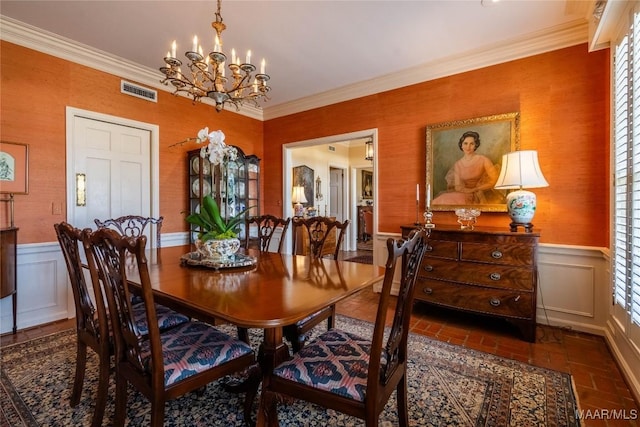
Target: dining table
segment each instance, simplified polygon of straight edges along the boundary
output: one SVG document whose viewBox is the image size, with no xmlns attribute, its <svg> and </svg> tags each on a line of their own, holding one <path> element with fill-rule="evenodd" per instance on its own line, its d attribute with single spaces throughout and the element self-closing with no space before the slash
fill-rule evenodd
<svg viewBox="0 0 640 427">
<path fill-rule="evenodd" d="M 155 300 L 189 316 L 213 324 L 230 323 L 243 328 L 258 328 L 264 331 L 258 354 L 263 383 L 268 382 L 272 371 L 280 363 L 290 357 L 289 348 L 283 340 L 283 327 L 294 323 L 322 309 L 333 305 L 382 280 L 384 275 L 384 267 L 327 258 L 314 258 L 308 255 L 293 255 L 258 251 L 250 249 L 238 255 L 238 263 L 231 262 L 224 264 L 200 262 L 194 246 L 184 245 L 147 250 L 148 269 Z M 140 278 L 134 268 L 128 278 L 129 282 L 134 288 L 140 286 Z M 263 425 L 265 421 L 263 411 L 258 410 L 258 425 Z"/>
</svg>

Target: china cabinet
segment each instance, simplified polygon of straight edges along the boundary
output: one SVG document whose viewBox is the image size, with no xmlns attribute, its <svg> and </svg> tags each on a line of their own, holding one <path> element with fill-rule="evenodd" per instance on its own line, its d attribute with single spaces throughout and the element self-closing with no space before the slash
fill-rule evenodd
<svg viewBox="0 0 640 427">
<path fill-rule="evenodd" d="M 245 209 L 250 208 L 248 215 L 253 216 L 260 215 L 260 194 L 259 190 L 260 168 L 260 159 L 254 155 L 246 155 L 240 148 L 236 147 L 238 154 L 236 161 L 227 161 L 222 165 L 212 166 L 208 159 L 200 157 L 200 150 L 193 150 L 188 152 L 188 178 L 189 208 L 190 212 L 199 212 L 203 198 L 207 195 L 211 195 L 217 203 L 224 218 L 229 218 L 236 215 Z M 197 236 L 197 226 L 191 225 L 190 242 L 194 243 Z M 239 235 L 242 239 L 244 235 L 244 223 Z"/>
</svg>

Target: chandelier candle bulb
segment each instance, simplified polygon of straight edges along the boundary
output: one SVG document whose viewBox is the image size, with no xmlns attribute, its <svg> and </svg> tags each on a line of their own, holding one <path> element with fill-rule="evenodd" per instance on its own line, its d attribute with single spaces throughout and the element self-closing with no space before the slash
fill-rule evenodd
<svg viewBox="0 0 640 427">
<path fill-rule="evenodd" d="M 175 39 L 172 43 L 171 50 L 171 58 L 176 58 L 176 54 L 177 46 Z"/>
<path fill-rule="evenodd" d="M 416 201 L 418 204 L 420 199 L 419 195 L 420 191 L 420 187 L 418 183 L 416 189 Z"/>
<path fill-rule="evenodd" d="M 427 187 L 427 192 L 426 207 L 428 211 L 430 209 L 431 195 L 430 184 L 428 184 Z"/>
<path fill-rule="evenodd" d="M 237 64 L 237 59 L 235 49 L 232 49 L 232 59 L 231 64 Z"/>
<path fill-rule="evenodd" d="M 247 51 L 246 60 L 246 64 L 251 64 L 251 50 L 249 50 Z"/>
<path fill-rule="evenodd" d="M 192 51 L 194 52 L 198 52 L 197 47 L 198 49 L 198 38 L 196 34 L 193 39 Z"/>
<path fill-rule="evenodd" d="M 265 73 L 266 67 L 266 62 L 264 58 L 263 57 L 261 64 L 261 69 L 260 73 L 263 74 L 267 74 Z"/>
</svg>

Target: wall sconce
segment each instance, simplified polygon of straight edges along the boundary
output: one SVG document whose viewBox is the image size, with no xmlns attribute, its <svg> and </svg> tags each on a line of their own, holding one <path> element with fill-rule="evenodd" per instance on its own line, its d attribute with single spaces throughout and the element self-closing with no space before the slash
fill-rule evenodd
<svg viewBox="0 0 640 427">
<path fill-rule="evenodd" d="M 294 204 L 294 216 L 299 217 L 304 216 L 304 207 L 301 203 L 306 203 L 308 202 L 306 198 L 304 190 L 305 190 L 303 186 L 294 186 L 292 193 L 292 201 Z"/>
<path fill-rule="evenodd" d="M 532 232 L 533 226 L 531 222 L 536 210 L 536 195 L 530 191 L 522 190 L 525 188 L 537 188 L 549 186 L 541 171 L 538 160 L 537 150 L 524 150 L 522 151 L 516 151 L 504 154 L 502 158 L 502 166 L 500 174 L 494 188 L 499 189 L 518 189 L 507 195 L 507 208 L 512 221 L 510 225 L 510 231 L 516 232 L 518 225 L 522 225 L 526 232 Z"/>
<path fill-rule="evenodd" d="M 86 175 L 82 173 L 76 173 L 76 206 L 86 206 Z"/>
<path fill-rule="evenodd" d="M 316 195 L 315 197 L 317 201 L 322 201 L 323 199 L 323 195 L 321 191 L 321 188 L 322 184 L 320 176 L 319 175 L 316 179 L 315 184 L 316 182 Z"/>
<path fill-rule="evenodd" d="M 372 161 L 374 156 L 373 145 L 373 140 L 370 138 L 369 140 L 365 142 L 365 160 L 367 160 Z"/>
</svg>

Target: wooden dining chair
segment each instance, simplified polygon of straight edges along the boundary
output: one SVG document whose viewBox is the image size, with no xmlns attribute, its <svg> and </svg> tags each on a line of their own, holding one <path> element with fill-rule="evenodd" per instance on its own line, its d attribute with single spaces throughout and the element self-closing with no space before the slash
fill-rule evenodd
<svg viewBox="0 0 640 427">
<path fill-rule="evenodd" d="M 61 247 L 69 275 L 75 306 L 77 343 L 75 376 L 70 401 L 72 407 L 77 406 L 80 401 L 84 380 L 88 347 L 97 353 L 99 362 L 98 387 L 92 423 L 93 427 L 101 426 L 107 399 L 107 394 L 109 379 L 110 357 L 113 352 L 113 344 L 110 335 L 105 305 L 98 303 L 94 305 L 85 279 L 81 256 L 82 231 L 66 223 L 54 224 L 58 240 Z M 100 289 L 93 289 L 94 294 L 100 298 L 101 294 Z"/>
<path fill-rule="evenodd" d="M 246 393 L 244 405 L 244 420 L 247 425 L 251 424 L 251 405 L 257 393 L 260 376 L 253 350 L 248 344 L 230 336 L 203 322 L 189 321 L 165 331 L 159 330 L 145 251 L 146 236 L 133 237 L 121 236 L 112 229 L 100 229 L 92 233 L 87 231 L 83 232 L 83 243 L 94 287 L 102 283 L 107 300 L 115 344 L 116 395 L 114 425 L 123 427 L 126 417 L 127 389 L 130 384 L 151 401 L 151 425 L 155 427 L 163 426 L 165 402 L 201 388 L 214 380 L 246 369 L 254 374 L 248 377 L 252 385 Z M 132 253 L 136 260 L 149 331 L 146 335 L 141 333 L 136 324 L 131 301 L 131 292 L 128 285 L 128 270 L 126 259 Z"/>
<path fill-rule="evenodd" d="M 272 239 L 279 228 L 280 234 L 279 241 L 276 252 L 281 254 L 286 234 L 291 218 L 282 218 L 267 214 L 266 215 L 250 217 L 245 221 L 245 235 L 244 246 L 246 250 L 253 246 L 257 247 L 260 252 L 269 252 Z M 238 337 L 245 342 L 250 343 L 248 328 L 238 327 Z M 252 227 L 257 229 L 256 236 L 252 237 L 250 231 Z"/>
<path fill-rule="evenodd" d="M 114 344 L 109 324 L 107 312 L 101 287 L 92 283 L 93 300 L 85 278 L 85 270 L 81 255 L 83 251 L 82 242 L 82 231 L 65 222 L 53 225 L 62 250 L 70 280 L 75 305 L 77 346 L 76 357 L 76 368 L 73 387 L 70 399 L 70 403 L 73 408 L 79 403 L 83 387 L 88 347 L 97 353 L 99 362 L 98 387 L 94 412 L 92 419 L 92 426 L 101 426 L 107 397 L 110 363 L 110 357 L 114 352 Z M 159 328 L 163 330 L 168 329 L 181 323 L 189 321 L 188 317 L 176 312 L 158 304 L 156 308 Z M 138 328 L 143 334 L 148 333 L 147 321 L 144 305 L 139 303 L 132 305 L 135 321 Z M 92 231 L 87 229 L 87 234 Z"/>
<path fill-rule="evenodd" d="M 304 241 L 308 239 L 308 256 L 319 259 L 327 253 L 325 246 L 335 238 L 335 248 L 329 253 L 333 259 L 337 261 L 344 235 L 350 222 L 348 219 L 342 222 L 326 217 L 298 218 L 294 217 L 292 221 L 293 231 L 293 254 L 297 251 L 298 240 Z M 294 352 L 298 352 L 304 345 L 310 331 L 326 319 L 328 329 L 334 328 L 335 306 L 334 304 L 300 320 L 294 324 L 285 326 L 282 333 L 291 343 Z M 306 238 L 300 239 L 300 233 L 305 233 Z"/>
<path fill-rule="evenodd" d="M 427 246 L 425 232 L 414 230 L 407 241 L 387 239 L 388 256 L 372 339 L 366 339 L 345 331 L 334 329 L 326 332 L 310 342 L 290 360 L 284 362 L 275 368 L 262 390 L 263 407 L 270 426 L 278 426 L 277 407 L 279 394 L 303 400 L 353 416 L 364 419 L 366 426 L 377 426 L 379 414 L 384 408 L 394 390 L 396 391 L 399 426 L 408 426 L 407 399 L 407 340 L 416 279 L 420 263 Z M 398 298 L 391 297 L 394 275 L 400 259 L 402 260 L 402 270 Z M 394 300 L 395 304 L 393 322 L 385 339 L 385 327 L 388 311 Z"/>
<path fill-rule="evenodd" d="M 280 230 L 280 237 L 276 252 L 281 253 L 286 234 L 291 218 L 281 218 L 268 214 L 260 216 L 248 217 L 245 224 L 245 240 L 244 245 L 247 250 L 255 242 L 258 249 L 262 252 L 268 252 L 272 240 L 277 230 Z M 257 232 L 255 238 L 250 233 L 251 228 L 256 228 Z"/>
<path fill-rule="evenodd" d="M 134 215 L 128 215 L 112 219 L 100 220 L 96 218 L 94 221 L 98 228 L 112 228 L 116 230 L 123 236 L 137 237 L 143 235 L 146 227 L 152 224 L 156 225 L 156 247 L 161 249 L 161 230 L 163 222 L 163 215 L 157 218 Z"/>
</svg>

